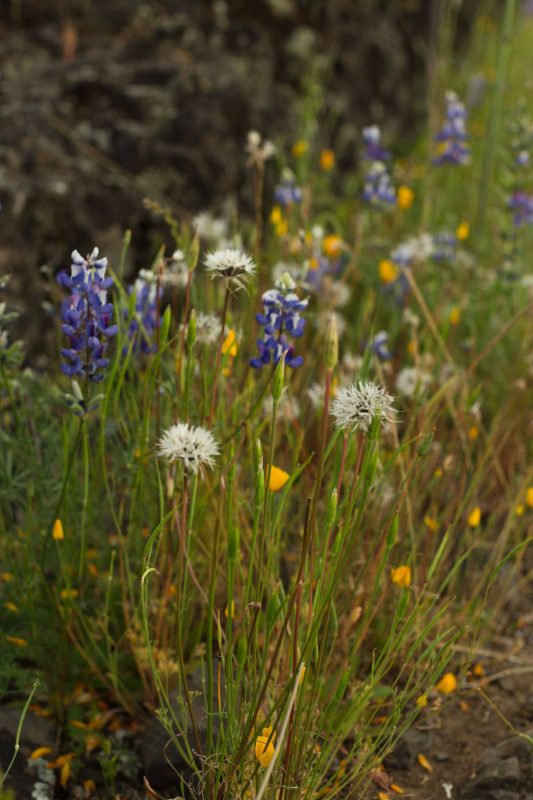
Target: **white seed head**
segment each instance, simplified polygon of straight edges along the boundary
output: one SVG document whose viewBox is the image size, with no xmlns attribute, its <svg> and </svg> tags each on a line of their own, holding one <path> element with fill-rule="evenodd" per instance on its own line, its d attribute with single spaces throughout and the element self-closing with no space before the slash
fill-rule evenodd
<svg viewBox="0 0 533 800">
<path fill-rule="evenodd" d="M 331 412 L 338 428 L 348 431 L 360 430 L 364 432 L 368 431 L 375 418 L 381 421 L 390 421 L 394 412 L 393 399 L 382 387 L 372 381 L 360 381 L 350 386 L 340 389 L 332 404 Z"/>
<path fill-rule="evenodd" d="M 226 220 L 222 218 L 217 218 L 208 212 L 200 212 L 193 220 L 192 226 L 201 238 L 208 240 L 213 243 L 217 243 L 228 235 L 228 224 Z"/>
<path fill-rule="evenodd" d="M 212 278 L 219 277 L 226 279 L 232 287 L 238 289 L 243 288 L 247 279 L 255 274 L 256 267 L 255 263 L 244 251 L 237 248 L 226 248 L 208 253 L 205 260 L 206 271 L 210 274 Z"/>
<path fill-rule="evenodd" d="M 143 282 L 149 284 L 156 285 L 158 280 L 157 273 L 152 270 L 146 269 L 141 269 L 138 274 L 138 278 Z"/>
<path fill-rule="evenodd" d="M 185 255 L 182 250 L 175 250 L 166 264 L 166 268 L 163 273 L 162 278 L 163 285 L 169 287 L 182 288 L 186 288 L 189 282 L 189 270 Z"/>
<path fill-rule="evenodd" d="M 276 149 L 273 143 L 267 139 L 262 140 L 261 134 L 254 130 L 253 130 L 248 133 L 245 149 L 249 156 L 248 163 L 253 164 L 263 163 L 267 160 L 274 154 Z"/>
<path fill-rule="evenodd" d="M 346 373 L 344 382 L 347 382 L 345 378 L 351 377 L 353 379 L 360 370 L 363 364 L 363 358 L 361 355 L 352 353 L 347 351 L 342 358 L 341 367 L 342 372 Z"/>
<path fill-rule="evenodd" d="M 416 367 L 405 367 L 397 374 L 395 385 L 398 393 L 408 398 L 410 398 L 427 388 L 431 380 L 431 376 L 426 372 Z"/>
<path fill-rule="evenodd" d="M 307 388 L 306 393 L 314 410 L 317 410 L 323 407 L 324 403 L 324 385 L 318 382 L 314 382 Z"/>
<path fill-rule="evenodd" d="M 193 426 L 186 423 L 177 423 L 169 428 L 158 441 L 157 452 L 159 456 L 167 458 L 170 462 L 181 461 L 186 472 L 196 473 L 204 467 L 213 468 L 216 457 L 219 453 L 219 447 L 211 432 L 200 426 Z"/>
<path fill-rule="evenodd" d="M 198 311 L 196 321 L 196 342 L 199 344 L 211 345 L 216 343 L 220 337 L 221 333 L 221 322 L 219 317 L 214 314 L 206 314 Z M 186 331 L 188 326 L 184 324 L 182 327 Z"/>
</svg>

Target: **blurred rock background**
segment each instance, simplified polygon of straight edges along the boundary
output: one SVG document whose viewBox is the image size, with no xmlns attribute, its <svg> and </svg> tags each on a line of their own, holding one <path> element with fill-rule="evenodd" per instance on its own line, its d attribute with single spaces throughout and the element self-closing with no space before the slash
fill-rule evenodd
<svg viewBox="0 0 533 800">
<path fill-rule="evenodd" d="M 362 125 L 376 122 L 385 128 L 388 140 L 411 144 L 424 121 L 428 56 L 434 50 L 437 22 L 445 0 L 4 0 L 0 5 L 0 252 L 0 273 L 12 272 L 11 290 L 34 320 L 25 327 L 29 356 L 39 353 L 49 324 L 40 309 L 47 291 L 38 269 L 47 264 L 52 272 L 68 264 L 71 248 L 89 251 L 96 242 L 104 253 L 116 258 L 125 228 L 134 230 L 134 268 L 147 265 L 155 252 L 153 220 L 141 202 L 146 195 L 158 199 L 184 218 L 204 208 L 218 207 L 233 197 L 244 212 L 251 201 L 243 148 L 247 132 L 254 127 L 270 138 L 284 137 L 289 142 L 302 135 L 301 125 L 306 99 L 316 93 L 317 126 L 325 131 L 324 145 L 333 147 L 342 166 L 354 165 Z M 479 2 L 468 0 L 458 29 L 465 40 Z"/>
</svg>

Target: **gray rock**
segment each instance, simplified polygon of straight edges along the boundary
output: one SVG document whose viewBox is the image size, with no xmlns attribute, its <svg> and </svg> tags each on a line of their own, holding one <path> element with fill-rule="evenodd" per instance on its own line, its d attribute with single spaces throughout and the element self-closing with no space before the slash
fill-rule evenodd
<svg viewBox="0 0 533 800">
<path fill-rule="evenodd" d="M 41 746 L 53 747 L 55 742 L 54 733 L 54 725 L 50 720 L 36 715 L 31 711 L 27 711 L 22 730 L 20 743 L 22 750 L 32 750 Z M 5 743 L 0 752 L 0 763 L 6 760 L 7 755 L 11 758 L 21 713 L 21 709 L 12 707 L 0 706 L 0 731 L 3 735 L 2 742 L 12 741 L 10 753 L 3 752 L 6 748 Z"/>
<path fill-rule="evenodd" d="M 498 758 L 496 747 L 495 749 L 496 753 L 495 758 L 488 754 L 487 761 L 478 773 L 477 780 L 477 785 L 495 783 L 499 785 L 519 785 L 523 778 L 518 758 L 512 756 L 504 759 Z"/>
<path fill-rule="evenodd" d="M 431 752 L 432 740 L 431 732 L 414 729 L 407 731 L 391 753 L 385 758 L 384 763 L 387 770 L 407 770 L 416 763 L 417 756 L 421 753 L 427 753 Z"/>
<path fill-rule="evenodd" d="M 169 789 L 182 791 L 180 780 L 187 786 L 191 782 L 192 772 L 186 760 L 182 757 L 161 721 L 155 718 L 146 731 L 141 746 L 141 755 L 144 772 L 152 788 L 158 791 Z M 207 718 L 204 699 L 205 695 L 204 677 L 200 668 L 191 674 L 189 681 L 189 690 L 191 694 L 193 711 L 203 747 L 205 749 L 207 733 Z M 196 744 L 185 703 L 176 690 L 171 695 L 171 704 L 173 713 L 187 731 L 187 738 L 192 750 L 197 750 Z M 220 726 L 219 718 L 216 714 L 213 718 L 213 736 L 217 737 Z M 225 702 L 225 685 L 222 679 L 222 702 Z M 215 677 L 219 663 L 215 661 L 214 665 Z"/>
</svg>

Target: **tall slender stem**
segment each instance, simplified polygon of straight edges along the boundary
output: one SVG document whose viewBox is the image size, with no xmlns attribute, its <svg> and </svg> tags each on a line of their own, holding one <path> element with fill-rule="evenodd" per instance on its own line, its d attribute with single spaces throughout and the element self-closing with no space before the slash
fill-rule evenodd
<svg viewBox="0 0 533 800">
<path fill-rule="evenodd" d="M 211 402 L 208 418 L 208 424 L 211 424 L 215 411 L 217 392 L 218 380 L 220 372 L 222 351 L 225 335 L 226 320 L 229 304 L 230 292 L 228 287 L 225 294 L 221 325 L 221 329 L 218 346 L 216 360 Z"/>
<path fill-rule="evenodd" d="M 203 753 L 202 745 L 192 705 L 187 679 L 184 656 L 183 645 L 182 615 L 183 587 L 183 578 L 186 559 L 187 518 L 188 500 L 188 480 L 185 474 L 184 481 L 182 499 L 182 509 L 179 536 L 179 554 L 178 558 L 177 597 L 178 608 L 177 613 L 178 626 L 177 635 L 177 648 L 178 662 L 183 691 L 196 744 L 197 750 L 199 754 Z"/>
<path fill-rule="evenodd" d="M 316 516 L 319 496 L 322 482 L 325 451 L 327 439 L 329 423 L 329 408 L 331 396 L 331 385 L 333 373 L 333 369 L 328 369 L 325 377 L 324 404 L 322 419 L 321 437 L 319 446 L 317 470 L 311 504 L 310 517 L 310 587 L 309 610 L 309 619 L 312 620 L 313 598 L 313 592 L 316 541 Z"/>
<path fill-rule="evenodd" d="M 83 498 L 82 503 L 81 534 L 78 577 L 81 585 L 84 569 L 86 549 L 87 525 L 87 518 L 89 502 L 90 478 L 89 438 L 87 416 L 85 415 L 81 420 L 82 445 L 83 465 Z"/>
</svg>

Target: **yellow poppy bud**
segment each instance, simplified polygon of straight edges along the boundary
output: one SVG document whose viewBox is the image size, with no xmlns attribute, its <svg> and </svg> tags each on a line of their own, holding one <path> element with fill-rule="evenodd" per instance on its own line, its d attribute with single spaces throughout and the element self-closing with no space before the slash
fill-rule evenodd
<svg viewBox="0 0 533 800">
<path fill-rule="evenodd" d="M 59 518 L 54 521 L 52 533 L 53 539 L 58 541 L 64 539 L 64 532 L 61 520 Z"/>
<path fill-rule="evenodd" d="M 231 358 L 232 357 L 236 357 L 238 350 L 238 346 L 236 342 L 236 337 L 234 329 L 230 329 L 222 345 L 222 349 L 221 350 L 223 355 L 229 354 Z"/>
<path fill-rule="evenodd" d="M 469 439 L 473 441 L 477 439 L 479 435 L 479 431 L 477 427 L 477 426 L 474 425 L 469 429 L 468 434 Z"/>
<path fill-rule="evenodd" d="M 470 226 L 468 222 L 461 222 L 456 230 L 456 234 L 457 238 L 461 241 L 465 241 L 469 237 L 470 231 Z"/>
<path fill-rule="evenodd" d="M 378 268 L 379 278 L 382 283 L 388 284 L 393 282 L 397 279 L 398 275 L 398 269 L 392 261 L 388 259 L 384 259 L 379 262 Z"/>
<path fill-rule="evenodd" d="M 480 524 L 481 516 L 481 510 L 479 506 L 471 510 L 468 516 L 468 525 L 473 528 L 475 528 Z"/>
<path fill-rule="evenodd" d="M 424 523 L 429 530 L 434 533 L 438 530 L 439 526 L 439 525 L 438 521 L 434 518 L 433 518 L 428 515 L 427 514 L 424 518 Z"/>
<path fill-rule="evenodd" d="M 515 509 L 515 512 L 517 516 L 521 516 L 524 514 L 525 508 L 523 504 L 518 504 Z"/>
<path fill-rule="evenodd" d="M 334 152 L 330 149 L 323 149 L 320 155 L 320 170 L 327 172 L 332 170 L 335 164 L 335 156 Z"/>
<path fill-rule="evenodd" d="M 458 307 L 454 307 L 450 312 L 449 317 L 449 321 L 451 325 L 456 326 L 459 324 L 460 320 L 461 312 L 459 308 Z"/>
<path fill-rule="evenodd" d="M 402 565 L 398 567 L 391 570 L 391 581 L 401 588 L 408 588 L 411 584 L 412 575 L 410 566 L 406 565 Z"/>
<path fill-rule="evenodd" d="M 529 508 L 533 508 L 533 487 L 529 487 L 526 492 L 526 504 Z"/>
<path fill-rule="evenodd" d="M 441 693 L 446 694 L 454 692 L 457 688 L 457 681 L 455 675 L 450 672 L 444 675 L 436 685 L 436 689 Z"/>
<path fill-rule="evenodd" d="M 416 705 L 420 708 L 427 706 L 428 700 L 427 695 L 424 693 L 418 697 L 416 701 Z"/>
<path fill-rule="evenodd" d="M 255 754 L 261 765 L 261 766 L 265 768 L 269 766 L 274 756 L 275 750 L 274 744 L 275 734 L 270 738 L 271 734 L 271 728 L 264 728 L 261 735 L 257 737 L 255 745 Z"/>
<path fill-rule="evenodd" d="M 282 211 L 280 206 L 277 205 L 273 207 L 270 215 L 270 219 L 273 224 L 275 224 L 279 223 L 282 219 Z"/>
<path fill-rule="evenodd" d="M 402 210 L 407 210 L 412 206 L 414 199 L 414 191 L 410 187 L 401 185 L 398 189 L 397 194 L 397 203 L 398 207 Z"/>
<path fill-rule="evenodd" d="M 270 491 L 273 492 L 279 491 L 286 484 L 289 479 L 290 475 L 285 471 L 273 465 L 271 468 L 269 486 Z"/>
<path fill-rule="evenodd" d="M 333 258 L 339 256 L 342 250 L 342 240 L 338 235 L 333 234 L 325 237 L 323 241 L 323 248 L 326 255 Z"/>
<path fill-rule="evenodd" d="M 285 220 L 280 220 L 275 227 L 275 232 L 278 237 L 281 238 L 287 234 L 288 230 L 288 222 Z"/>
<path fill-rule="evenodd" d="M 308 142 L 302 139 L 295 142 L 292 147 L 292 153 L 295 158 L 299 158 L 303 156 L 308 150 L 309 146 Z"/>
</svg>

